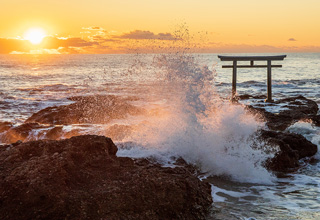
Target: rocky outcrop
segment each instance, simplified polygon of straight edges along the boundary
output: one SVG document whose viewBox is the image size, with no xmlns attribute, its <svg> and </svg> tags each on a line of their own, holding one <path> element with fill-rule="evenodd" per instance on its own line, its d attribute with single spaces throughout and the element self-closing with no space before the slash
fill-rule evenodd
<svg viewBox="0 0 320 220">
<path fill-rule="evenodd" d="M 7 131 L 8 130 L 12 127 L 12 124 L 9 122 L 1 122 L 0 120 L 0 133 L 3 132 Z"/>
<path fill-rule="evenodd" d="M 313 156 L 317 153 L 317 146 L 309 141 L 301 135 L 287 132 L 284 130 L 291 125 L 301 120 L 306 120 L 311 122 L 316 126 L 320 126 L 320 116 L 317 114 L 319 110 L 317 103 L 302 96 L 287 98 L 278 100 L 272 103 L 266 103 L 262 100 L 263 96 L 240 95 L 237 100 L 253 99 L 254 100 L 253 104 L 246 107 L 250 112 L 256 114 L 261 119 L 265 121 L 267 126 L 270 130 L 262 130 L 260 133 L 261 140 L 266 141 L 271 146 L 279 146 L 279 151 L 275 156 L 275 157 L 267 161 L 265 165 L 269 169 L 275 171 L 292 171 L 299 167 L 301 163 L 298 161 L 304 158 L 309 158 Z M 273 109 L 278 111 L 269 111 L 266 109 Z"/>
<path fill-rule="evenodd" d="M 255 99 L 265 99 L 268 97 L 265 95 L 255 95 L 255 96 L 247 94 L 243 94 L 243 95 L 236 96 L 236 99 L 239 100 Z"/>
<path fill-rule="evenodd" d="M 52 125 L 54 126 L 45 125 L 37 123 L 27 123 L 16 126 L 12 126 L 8 129 L 0 133 L 0 143 L 14 143 L 18 141 L 30 141 L 42 139 L 58 140 L 60 139 L 69 138 L 75 136 L 81 135 L 82 131 L 78 129 L 67 130 L 63 131 L 63 126 L 58 126 Z"/>
<path fill-rule="evenodd" d="M 317 152 L 317 146 L 309 141 L 300 134 L 286 133 L 285 132 L 269 131 L 262 130 L 260 133 L 260 138 L 265 141 L 270 145 L 277 146 L 279 147 L 279 152 L 275 156 L 275 157 L 267 161 L 266 162 L 266 167 L 271 170 L 276 171 L 289 171 L 299 167 L 300 163 L 299 162 L 300 159 L 314 156 Z"/>
<path fill-rule="evenodd" d="M 9 143 L 13 143 L 19 140 L 21 141 L 25 141 L 30 135 L 33 131 L 44 128 L 47 128 L 48 126 L 41 125 L 37 123 L 27 123 L 14 127 L 12 127 L 2 134 L 1 139 L 2 142 Z"/>
<path fill-rule="evenodd" d="M 205 219 L 208 210 L 212 203 L 210 185 L 201 181 L 193 174 L 194 170 L 185 165 L 174 168 L 162 167 L 145 159 L 135 160 L 116 156 L 117 148 L 110 139 L 102 136 L 87 136 L 79 136 L 59 141 L 48 140 L 42 141 L 36 141 L 0 146 L 0 219 L 126 219 Z"/>
<path fill-rule="evenodd" d="M 315 116 L 311 116 L 310 118 L 313 124 L 316 126 L 320 127 L 320 115 L 313 115 Z"/>
<path fill-rule="evenodd" d="M 129 103 L 130 99 L 121 98 L 116 96 L 110 95 L 106 96 L 99 95 L 87 96 L 72 97 L 68 99 L 76 102 L 69 105 L 55 106 L 46 108 L 34 114 L 26 120 L 26 123 L 34 123 L 62 125 L 73 124 L 81 124 L 85 123 L 96 124 L 101 124 L 110 122 L 111 119 L 120 119 L 125 118 L 129 115 L 134 115 L 141 114 L 143 110 Z"/>
<path fill-rule="evenodd" d="M 317 113 L 319 109 L 317 103 L 313 101 L 302 96 L 287 98 L 278 100 L 268 105 L 282 105 L 283 110 L 277 113 L 273 113 L 265 110 L 264 105 L 255 104 L 247 107 L 253 113 L 261 115 L 263 119 L 267 121 L 266 125 L 272 130 L 283 131 L 292 124 L 300 120 L 311 120 L 314 124 L 319 125 L 320 120 L 319 117 L 320 117 Z"/>
<path fill-rule="evenodd" d="M 8 122 L 0 122 L 0 143 L 13 143 L 19 140 L 26 141 L 41 139 L 45 139 L 58 140 L 64 138 L 68 138 L 85 133 L 76 128 L 71 130 L 67 129 L 63 130 L 63 125 L 86 124 L 107 124 L 114 119 L 123 119 L 131 115 L 137 115 L 145 113 L 143 109 L 135 106 L 129 103 L 131 101 L 135 101 L 135 98 L 123 98 L 111 95 L 97 95 L 93 96 L 82 96 L 68 98 L 74 102 L 72 104 L 45 108 L 35 113 L 22 124 L 20 125 L 14 125 Z M 106 132 L 101 134 L 113 137 L 117 140 L 122 139 L 131 132 L 131 128 L 124 125 L 115 125 L 109 127 Z"/>
</svg>

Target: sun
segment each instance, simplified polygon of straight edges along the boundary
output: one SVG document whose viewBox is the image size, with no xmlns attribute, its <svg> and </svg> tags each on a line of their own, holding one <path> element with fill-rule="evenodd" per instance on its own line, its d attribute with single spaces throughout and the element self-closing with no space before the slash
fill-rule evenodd
<svg viewBox="0 0 320 220">
<path fill-rule="evenodd" d="M 37 45 L 35 44 L 39 44 L 41 43 L 43 39 L 46 35 L 45 31 L 41 28 L 31 28 L 27 30 L 24 34 L 24 39 L 29 40 L 32 44 Z"/>
</svg>

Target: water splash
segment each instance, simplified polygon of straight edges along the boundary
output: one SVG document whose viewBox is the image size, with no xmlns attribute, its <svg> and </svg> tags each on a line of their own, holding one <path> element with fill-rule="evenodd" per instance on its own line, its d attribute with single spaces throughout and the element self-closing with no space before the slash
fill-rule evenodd
<svg viewBox="0 0 320 220">
<path fill-rule="evenodd" d="M 150 151 L 154 154 L 167 154 L 167 157 L 175 156 L 181 156 L 188 162 L 197 166 L 208 175 L 220 175 L 242 182 L 259 182 L 271 184 L 274 177 L 263 166 L 263 162 L 272 155 L 265 153 L 266 144 L 256 141 L 256 132 L 263 127 L 264 123 L 257 121 L 254 116 L 247 113 L 242 105 L 234 105 L 227 101 L 220 98 L 213 86 L 215 72 L 206 66 L 201 66 L 194 55 L 184 52 L 155 55 L 153 62 L 162 77 L 163 81 L 158 98 L 166 100 L 161 114 L 154 117 L 149 117 L 128 137 L 123 141 L 129 141 L 143 148 L 143 152 L 139 157 L 150 156 Z M 120 156 L 137 156 L 136 148 L 132 147 L 132 155 L 128 149 L 118 151 Z"/>
</svg>

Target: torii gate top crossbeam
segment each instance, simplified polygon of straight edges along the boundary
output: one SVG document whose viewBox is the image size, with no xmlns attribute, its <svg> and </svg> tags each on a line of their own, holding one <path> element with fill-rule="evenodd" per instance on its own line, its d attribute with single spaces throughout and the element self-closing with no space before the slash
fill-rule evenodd
<svg viewBox="0 0 320 220">
<path fill-rule="evenodd" d="M 283 59 L 287 56 L 286 55 L 270 56 L 222 56 L 220 55 L 217 57 L 221 59 L 221 61 L 259 61 L 276 60 L 285 60 Z"/>
</svg>

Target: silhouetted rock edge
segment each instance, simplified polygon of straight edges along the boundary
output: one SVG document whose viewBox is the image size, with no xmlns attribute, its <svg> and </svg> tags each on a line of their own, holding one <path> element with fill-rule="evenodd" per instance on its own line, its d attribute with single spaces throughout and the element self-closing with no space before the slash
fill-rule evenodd
<svg viewBox="0 0 320 220">
<path fill-rule="evenodd" d="M 209 184 L 198 179 L 194 174 L 194 170 L 187 166 L 179 166 L 175 168 L 162 167 L 158 164 L 154 164 L 145 159 L 135 160 L 125 157 L 116 157 L 117 148 L 109 137 L 91 135 L 86 135 L 58 141 L 52 140 L 41 140 L 0 146 L 0 219 L 132 219 L 205 219 L 212 204 L 211 189 Z"/>
</svg>

